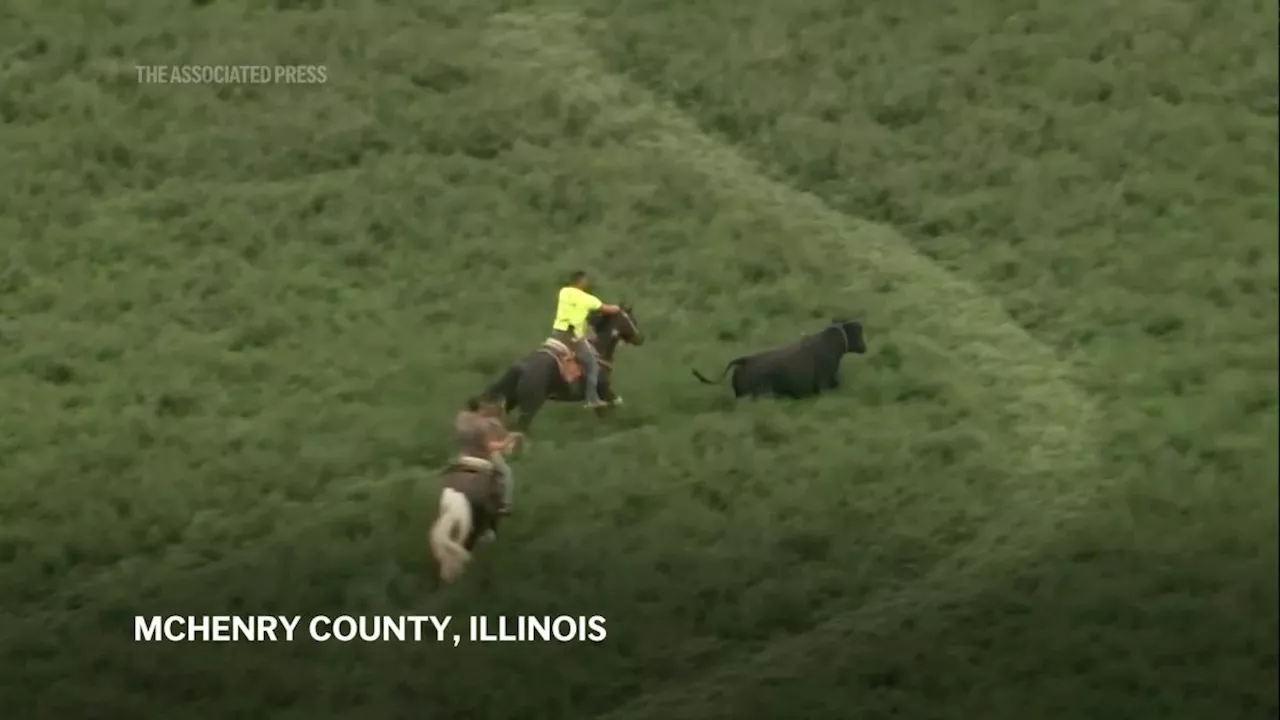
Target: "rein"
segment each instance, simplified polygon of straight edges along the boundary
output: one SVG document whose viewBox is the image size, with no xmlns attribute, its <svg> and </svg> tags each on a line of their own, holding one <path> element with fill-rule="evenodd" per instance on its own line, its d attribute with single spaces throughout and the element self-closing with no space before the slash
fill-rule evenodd
<svg viewBox="0 0 1280 720">
<path fill-rule="evenodd" d="M 588 340 L 597 357 L 597 361 L 602 367 L 613 370 L 613 362 L 604 358 L 597 347 L 595 342 Z M 618 314 L 624 318 L 633 332 L 638 334 L 639 330 L 627 312 L 624 310 Z M 611 332 L 614 337 L 618 337 L 620 333 L 615 327 Z"/>
<path fill-rule="evenodd" d="M 626 310 L 622 310 L 619 314 L 626 320 L 631 329 L 633 334 L 639 334 L 639 329 L 630 315 Z M 617 335 L 617 330 L 613 331 Z"/>
</svg>

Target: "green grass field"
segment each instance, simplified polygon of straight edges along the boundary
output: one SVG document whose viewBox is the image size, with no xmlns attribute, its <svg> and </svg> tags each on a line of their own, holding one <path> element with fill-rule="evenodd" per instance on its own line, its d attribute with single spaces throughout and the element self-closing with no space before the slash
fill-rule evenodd
<svg viewBox="0 0 1280 720">
<path fill-rule="evenodd" d="M 1260 719 L 1277 715 L 1277 43 L 1274 4 L 1170 0 L 1124 2 L 735 0 L 545 3 L 489 0 L 303 2 L 59 3 L 12 0 L 0 15 L 0 599 L 0 704 L 14 718 L 351 718 L 471 720 L 970 719 Z M 591 269 L 602 297 L 632 301 L 649 343 L 621 351 L 616 378 L 627 405 L 603 424 L 569 404 L 544 408 L 529 452 L 517 458 L 519 510 L 459 584 L 437 591 L 426 541 L 453 412 L 547 334 L 558 280 L 574 266 Z M 610 634 L 603 644 L 134 644 L 133 614 L 603 614 Z M 844 360 L 844 388 L 814 401 L 735 403 L 689 375 L 817 329 L 834 313 L 863 320 L 870 352 Z M 137 64 L 325 65 L 325 84 L 138 84 Z"/>
</svg>

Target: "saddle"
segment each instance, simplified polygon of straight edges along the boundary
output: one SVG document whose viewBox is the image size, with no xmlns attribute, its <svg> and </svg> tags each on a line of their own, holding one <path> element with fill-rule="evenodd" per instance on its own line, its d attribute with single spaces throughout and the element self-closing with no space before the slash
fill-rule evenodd
<svg viewBox="0 0 1280 720">
<path fill-rule="evenodd" d="M 487 459 L 471 456 L 461 456 L 454 459 L 445 469 L 443 474 L 449 474 L 455 472 L 483 473 L 488 474 L 494 473 L 496 469 L 493 463 Z"/>
<path fill-rule="evenodd" d="M 550 355 L 555 359 L 559 367 L 561 375 L 565 382 L 571 386 L 583 376 L 583 370 L 573 349 L 564 343 L 554 338 L 547 338 L 540 349 L 540 351 Z"/>
<path fill-rule="evenodd" d="M 453 488 L 462 492 L 472 504 L 473 508 L 481 509 L 485 512 L 494 515 L 500 515 L 502 511 L 502 487 L 497 469 L 490 460 L 478 457 L 463 455 L 455 458 L 442 473 L 442 477 L 457 473 L 468 473 L 473 476 L 471 481 L 450 484 Z M 479 482 L 474 477 L 476 475 L 480 476 Z"/>
</svg>

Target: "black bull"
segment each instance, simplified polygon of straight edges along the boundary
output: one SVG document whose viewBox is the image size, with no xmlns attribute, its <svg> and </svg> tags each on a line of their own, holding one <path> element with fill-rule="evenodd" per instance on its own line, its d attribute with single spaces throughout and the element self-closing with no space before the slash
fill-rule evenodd
<svg viewBox="0 0 1280 720">
<path fill-rule="evenodd" d="M 585 375 L 571 386 L 564 381 L 556 358 L 539 348 L 512 366 L 484 392 L 486 397 L 501 399 L 507 414 L 518 408 L 518 416 L 514 423 L 514 430 L 526 432 L 537 413 L 545 402 L 580 402 L 584 401 Z M 622 312 L 611 314 L 592 313 L 587 319 L 596 335 L 595 347 L 600 361 L 598 390 L 601 400 L 611 402 L 618 398 L 611 381 L 614 357 L 621 341 L 636 347 L 642 345 L 645 338 L 630 306 L 622 305 Z"/>
<path fill-rule="evenodd" d="M 855 321 L 835 320 L 821 331 L 804 337 L 786 346 L 734 359 L 727 364 L 719 379 L 715 381 L 706 378 L 695 369 L 692 374 L 705 384 L 717 384 L 733 369 L 732 386 L 735 398 L 770 394 L 793 398 L 807 397 L 840 386 L 839 369 L 843 356 L 848 353 L 864 354 L 866 350 L 862 324 Z"/>
</svg>

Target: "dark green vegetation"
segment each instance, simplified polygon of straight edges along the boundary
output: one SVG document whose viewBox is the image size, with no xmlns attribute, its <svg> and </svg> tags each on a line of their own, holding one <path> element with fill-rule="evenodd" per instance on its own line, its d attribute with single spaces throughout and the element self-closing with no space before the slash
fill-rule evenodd
<svg viewBox="0 0 1280 720">
<path fill-rule="evenodd" d="M 7 3 L 2 19 L 0 195 L 0 703 L 13 717 L 614 718 L 1257 718 L 1276 713 L 1277 154 L 1275 6 L 1256 2 L 837 2 L 833 0 L 580 3 L 574 15 L 542 16 L 532 2 L 275 2 L 279 9 L 247 11 L 228 3 Z M 633 300 L 651 342 L 622 352 L 617 377 L 629 406 L 604 427 L 563 404 L 543 411 L 531 453 L 517 460 L 520 512 L 457 587 L 435 593 L 425 540 L 448 419 L 463 398 L 544 337 L 557 277 L 574 265 L 594 268 L 602 295 Z M 132 614 L 206 613 L 602 613 L 611 632 L 603 645 L 133 645 Z M 687 372 L 796 336 L 836 312 L 865 321 L 870 354 L 846 361 L 844 390 L 811 403 L 732 405 Z M 246 87 L 137 85 L 134 64 L 325 64 L 329 83 Z"/>
</svg>

